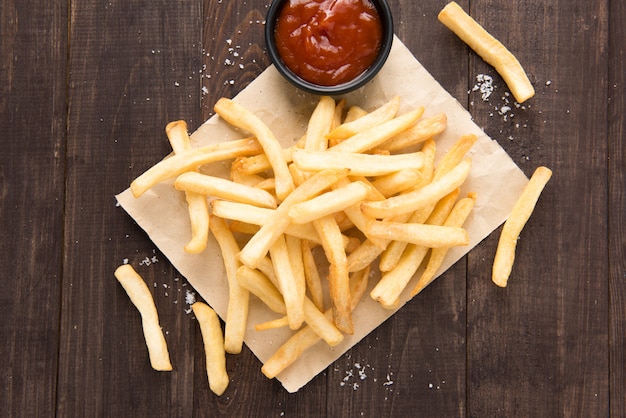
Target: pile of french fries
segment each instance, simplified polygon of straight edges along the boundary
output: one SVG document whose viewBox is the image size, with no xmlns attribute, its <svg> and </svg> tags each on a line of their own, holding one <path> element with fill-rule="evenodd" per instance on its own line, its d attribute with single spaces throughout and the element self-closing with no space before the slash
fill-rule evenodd
<svg viewBox="0 0 626 418">
<path fill-rule="evenodd" d="M 225 355 L 240 353 L 247 327 L 250 295 L 259 299 L 277 318 L 254 326 L 258 332 L 279 327 L 289 327 L 294 333 L 262 366 L 262 372 L 271 379 L 291 365 L 304 351 L 321 341 L 333 347 L 354 331 L 353 311 L 369 287 L 371 297 L 387 310 L 396 308 L 411 279 L 422 269 L 410 296 L 415 296 L 433 281 L 450 247 L 469 245 L 469 237 L 463 225 L 475 205 L 476 193 L 460 196 L 461 187 L 469 174 L 472 162 L 466 156 L 477 139 L 475 135 L 463 136 L 435 163 L 436 137 L 447 128 L 445 113 L 424 119 L 422 106 L 400 114 L 400 99 L 396 97 L 371 112 L 328 97 L 321 97 L 310 117 L 305 133 L 295 145 L 285 149 L 262 119 L 231 99 L 221 98 L 213 108 L 221 118 L 251 137 L 193 149 L 184 120 L 172 122 L 165 129 L 174 153 L 145 172 L 130 184 L 132 193 L 137 198 L 158 183 L 174 179 L 174 187 L 184 193 L 192 231 L 184 251 L 201 256 L 212 233 L 221 252 L 229 285 L 229 299 L 224 332 L 214 309 L 199 301 L 192 305 L 204 340 L 209 386 L 219 396 L 229 386 Z M 453 1 L 440 12 L 439 19 L 499 71 L 520 103 L 534 96 L 534 89 L 516 58 Z M 516 242 L 552 172 L 546 167 L 538 167 L 504 225 L 493 264 L 492 281 L 505 288 L 514 262 Z M 162 371 L 173 370 L 152 296 L 142 279 L 129 264 L 118 267 L 115 275 L 140 313 L 152 368 Z M 203 167 L 231 160 L 229 179 L 203 174 Z M 322 252 L 325 266 L 320 264 L 317 254 Z M 380 271 L 379 277 L 371 278 L 372 271 Z"/>
<path fill-rule="evenodd" d="M 257 332 L 278 327 L 289 327 L 294 333 L 262 366 L 262 372 L 271 379 L 290 366 L 305 350 L 320 342 L 334 346 L 354 332 L 353 311 L 369 287 L 371 297 L 387 310 L 396 308 L 410 281 L 423 266 L 410 296 L 417 295 L 434 279 L 450 247 L 468 245 L 469 237 L 463 225 L 475 205 L 476 193 L 460 196 L 460 189 L 470 172 L 471 160 L 466 156 L 477 139 L 473 134 L 461 137 L 435 162 L 436 136 L 446 129 L 447 120 L 444 114 L 423 118 L 423 106 L 400 113 L 400 100 L 397 96 L 371 112 L 325 96 L 319 99 L 301 139 L 285 150 L 265 123 L 250 111 L 233 100 L 222 98 L 214 106 L 217 115 L 251 137 L 198 148 L 191 148 L 186 122 L 178 120 L 167 125 L 166 132 L 174 152 L 130 183 L 132 193 L 137 198 L 156 184 L 170 179 L 187 200 L 191 230 L 185 250 L 201 257 L 210 235 L 215 238 L 223 259 L 229 287 L 229 299 L 223 336 L 215 313 L 206 305 L 193 307 L 205 340 L 209 384 L 215 393 L 222 394 L 228 384 L 224 360 L 225 353 L 237 354 L 241 351 L 248 320 L 249 297 L 256 297 L 276 315 L 275 320 L 254 324 Z M 231 160 L 230 179 L 204 174 L 203 166 Z M 520 222 L 508 235 L 518 235 Z M 380 271 L 380 276 L 373 279 L 372 271 Z"/>
</svg>

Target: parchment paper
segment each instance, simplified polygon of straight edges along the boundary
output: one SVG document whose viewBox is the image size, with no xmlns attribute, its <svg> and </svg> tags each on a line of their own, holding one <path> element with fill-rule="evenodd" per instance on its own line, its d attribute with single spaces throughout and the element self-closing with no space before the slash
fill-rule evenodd
<svg viewBox="0 0 626 418">
<path fill-rule="evenodd" d="M 470 114 L 450 95 L 438 83 L 396 37 L 388 61 L 377 77 L 361 89 L 345 96 L 349 104 L 356 104 L 370 111 L 398 94 L 402 100 L 401 112 L 422 105 L 426 107 L 424 118 L 444 112 L 448 118 L 448 128 L 436 140 L 439 158 L 461 135 L 475 133 L 479 139 L 470 154 L 473 162 L 471 173 L 462 190 L 462 197 L 469 191 L 478 192 L 474 211 L 465 224 L 471 240 L 470 246 L 454 248 L 449 252 L 438 274 L 442 273 L 494 230 L 505 220 L 528 180 L 501 147 L 472 122 Z M 199 255 L 189 255 L 182 250 L 191 235 L 184 195 L 167 182 L 155 187 L 136 200 L 128 189 L 117 196 L 119 203 L 146 232 L 154 243 L 203 298 L 225 319 L 228 291 L 226 276 L 217 244 L 210 240 L 207 250 Z M 318 98 L 295 89 L 282 78 L 271 65 L 254 81 L 234 99 L 249 108 L 266 123 L 285 146 L 290 145 L 300 138 Z M 294 392 L 298 390 L 389 317 L 396 312 L 383 309 L 366 294 L 354 313 L 355 332 L 336 347 L 330 348 L 322 341 L 310 349 L 294 364 L 277 377 L 288 392 Z M 254 331 L 254 324 L 277 317 L 252 296 L 245 343 L 262 362 L 271 356 L 292 332 L 288 330 Z M 218 117 L 211 117 L 191 136 L 194 147 L 248 136 L 234 130 Z M 227 175 L 229 162 L 212 168 L 218 174 Z M 406 303 L 408 294 L 415 284 L 415 278 L 408 286 L 399 308 Z"/>
</svg>

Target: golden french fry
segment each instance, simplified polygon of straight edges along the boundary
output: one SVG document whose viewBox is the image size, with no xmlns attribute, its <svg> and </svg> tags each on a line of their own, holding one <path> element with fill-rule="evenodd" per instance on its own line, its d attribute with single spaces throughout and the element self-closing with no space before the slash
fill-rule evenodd
<svg viewBox="0 0 626 418">
<path fill-rule="evenodd" d="M 278 283 L 270 279 L 268 274 L 255 269 L 251 269 L 242 264 L 236 272 L 236 276 L 239 284 L 262 301 L 270 310 L 282 315 L 286 315 L 286 309 L 283 298 L 277 287 Z M 272 268 L 272 275 L 275 273 Z"/>
<path fill-rule="evenodd" d="M 474 134 L 461 136 L 445 154 L 434 170 L 433 180 L 437 180 L 455 168 L 463 159 L 466 154 L 476 142 L 477 138 Z"/>
<path fill-rule="evenodd" d="M 517 201 L 503 227 L 497 248 L 493 264 L 492 281 L 497 285 L 501 287 L 506 287 L 512 268 L 514 261 L 517 241 L 521 232 L 532 213 L 542 191 L 552 175 L 552 171 L 546 167 L 538 167 L 532 175 L 530 180 Z"/>
<path fill-rule="evenodd" d="M 301 248 L 306 284 L 312 301 L 317 308 L 323 311 L 324 309 L 324 299 L 321 279 L 312 250 L 309 240 L 303 239 L 305 240 L 301 240 Z"/>
<path fill-rule="evenodd" d="M 350 170 L 351 176 L 379 176 L 403 170 L 418 170 L 423 167 L 424 159 L 424 155 L 420 152 L 392 155 L 377 155 L 348 152 L 324 151 L 294 150 L 293 157 L 293 161 L 300 170 L 307 171 L 320 171 L 326 169 L 337 169 L 346 168 Z"/>
<path fill-rule="evenodd" d="M 368 112 L 360 107 L 353 104 L 348 110 L 345 117 L 344 122 L 346 124 L 354 121 L 368 114 Z M 397 112 L 397 109 L 389 117 L 389 119 L 394 117 Z M 347 136 L 350 136 L 357 132 L 353 132 L 352 134 Z M 399 101 L 399 96 L 398 99 Z"/>
<path fill-rule="evenodd" d="M 420 292 L 434 280 L 437 271 L 443 262 L 449 248 L 433 248 L 424 272 L 423 272 L 410 296 L 413 297 Z M 443 225 L 453 227 L 461 227 L 471 212 L 475 204 L 476 196 L 473 192 L 467 197 L 459 200 L 450 213 Z"/>
<path fill-rule="evenodd" d="M 220 98 L 214 107 L 215 112 L 232 125 L 248 131 L 256 136 L 271 164 L 276 180 L 276 193 L 279 200 L 283 200 L 294 190 L 294 184 L 286 162 L 282 154 L 282 147 L 269 128 L 255 115 L 243 106 L 229 99 Z"/>
<path fill-rule="evenodd" d="M 377 300 L 385 309 L 392 309 L 397 306 L 399 297 L 420 266 L 429 249 L 429 247 L 412 244 L 408 244 L 399 260 L 395 264 L 391 270 L 383 273 L 380 280 L 370 293 L 371 299 Z M 442 225 L 452 209 L 458 196 L 458 189 L 441 199 L 435 206 L 425 222 L 430 225 Z"/>
<path fill-rule="evenodd" d="M 261 259 L 265 256 L 276 239 L 284 232 L 291 222 L 288 213 L 291 207 L 295 204 L 304 201 L 313 197 L 320 193 L 341 179 L 347 177 L 349 170 L 325 170 L 314 175 L 296 188 L 279 206 L 275 211 L 272 216 L 248 242 L 243 248 L 240 253 L 240 261 L 249 267 L 255 268 Z"/>
<path fill-rule="evenodd" d="M 419 121 L 414 125 L 406 130 L 398 134 L 381 145 L 381 148 L 390 151 L 394 151 L 407 149 L 425 141 L 444 131 L 447 126 L 447 116 L 444 114 L 439 114 L 430 118 Z"/>
<path fill-rule="evenodd" d="M 176 189 L 188 192 L 192 192 L 209 196 L 221 198 L 268 208 L 277 208 L 277 203 L 273 195 L 263 190 L 253 187 L 243 185 L 219 177 L 211 176 L 195 172 L 188 172 L 182 174 L 176 178 L 174 185 Z"/>
<path fill-rule="evenodd" d="M 294 273 L 287 246 L 284 235 L 280 235 L 270 248 L 269 253 L 274 267 L 274 271 L 278 279 L 279 291 L 281 292 L 286 308 L 290 328 L 294 330 L 300 328 L 304 319 L 303 301 L 304 297 L 304 293 L 299 291 L 298 284 L 294 278 Z"/>
<path fill-rule="evenodd" d="M 471 17 L 455 2 L 451 2 L 442 9 L 437 18 L 458 36 L 499 73 L 507 84 L 516 100 L 521 103 L 534 96 L 535 91 L 518 59 L 500 42 Z"/>
<path fill-rule="evenodd" d="M 131 191 L 134 197 L 139 197 L 156 184 L 166 180 L 174 178 L 183 173 L 195 169 L 200 166 L 211 163 L 235 158 L 241 156 L 258 154 L 262 149 L 257 140 L 253 138 L 230 141 L 191 150 L 180 153 L 167 158 L 154 165 L 133 181 L 130 186 Z"/>
<path fill-rule="evenodd" d="M 379 125 L 394 118 L 395 117 L 400 105 L 400 100 L 399 96 L 394 97 L 394 98 L 373 111 L 369 113 L 357 112 L 357 109 L 352 110 L 353 114 L 352 116 L 348 112 L 348 122 L 345 123 L 336 128 L 326 136 L 330 139 L 345 139 Z M 355 118 L 354 113 L 361 115 Z"/>
<path fill-rule="evenodd" d="M 273 329 L 281 328 L 289 326 L 289 321 L 286 315 L 277 319 L 268 321 L 261 323 L 255 325 L 255 331 L 263 331 Z"/>
<path fill-rule="evenodd" d="M 467 233 L 464 228 L 412 223 L 405 223 L 389 221 L 372 221 L 369 226 L 369 234 L 383 238 L 396 240 L 434 248 L 459 246 L 468 245 L 469 241 Z"/>
<path fill-rule="evenodd" d="M 219 396 L 223 394 L 229 383 L 229 378 L 226 369 L 226 356 L 224 348 L 224 339 L 220 322 L 218 316 L 212 308 L 201 302 L 196 302 L 192 304 L 192 309 L 197 320 L 201 331 L 205 352 L 205 359 L 209 386 L 212 392 Z"/>
<path fill-rule="evenodd" d="M 466 159 L 458 164 L 455 168 L 440 178 L 419 189 L 396 196 L 391 197 L 383 201 L 369 202 L 364 202 L 361 207 L 365 214 L 374 218 L 386 218 L 396 216 L 403 213 L 414 211 L 422 207 L 433 204 L 443 197 L 462 185 L 469 174 L 471 163 Z"/>
<path fill-rule="evenodd" d="M 342 245 L 341 232 L 335 220 L 332 216 L 326 216 L 313 221 L 322 241 L 322 246 L 330 264 L 328 277 L 330 296 L 332 304 L 334 322 L 338 329 L 345 333 L 350 334 L 354 332 L 350 306 L 350 300 L 349 279 L 346 254 Z"/>
<path fill-rule="evenodd" d="M 321 96 L 320 99 L 309 120 L 305 137 L 305 149 L 312 150 L 325 150 L 328 146 L 328 141 L 326 137 L 331 128 L 335 117 L 336 108 L 334 99 L 328 96 Z"/>
<path fill-rule="evenodd" d="M 224 347 L 227 353 L 236 354 L 241 352 L 248 317 L 249 297 L 249 292 L 239 285 L 236 275 L 237 269 L 241 266 L 237 256 L 239 252 L 239 247 L 225 220 L 214 216 L 211 217 L 210 228 L 220 248 L 226 272 L 229 287 L 228 298 L 228 305 L 225 323 L 224 340 Z"/>
<path fill-rule="evenodd" d="M 186 195 L 186 201 L 188 205 L 188 209 L 191 227 L 191 238 L 184 248 L 186 252 L 193 254 L 199 254 L 205 250 L 207 243 L 209 227 L 209 210 L 206 196 L 197 193 L 189 192 Z"/>
<path fill-rule="evenodd" d="M 347 101 L 346 99 L 340 99 L 340 100 L 336 102 L 333 119 L 331 125 L 331 131 L 340 125 L 341 125 L 344 111 L 345 107 L 346 107 Z M 328 142 L 327 145 L 328 147 Z"/>
<path fill-rule="evenodd" d="M 329 149 L 338 152 L 350 152 L 357 153 L 369 150 L 383 143 L 389 139 L 413 125 L 423 114 L 424 108 L 420 107 L 390 120 L 374 126 L 366 130 L 355 134 Z M 365 117 L 356 121 L 364 119 Z"/>
<path fill-rule="evenodd" d="M 295 282 L 299 300 L 303 302 L 306 292 L 306 284 L 304 260 L 303 260 L 301 239 L 285 234 L 285 244 L 286 242 L 288 256 L 291 263 L 293 272 L 292 281 Z"/>
<path fill-rule="evenodd" d="M 358 181 L 349 183 L 343 187 L 332 190 L 319 195 L 307 201 L 294 204 L 289 211 L 289 216 L 294 224 L 305 224 L 313 221 L 319 218 L 339 212 L 362 201 L 368 194 L 370 190 L 368 186 Z"/>
<path fill-rule="evenodd" d="M 160 326 L 157 310 L 152 296 L 146 284 L 140 275 L 128 263 L 120 266 L 116 269 L 114 274 L 116 278 L 122 286 L 141 315 L 143 332 L 147 347 L 152 368 L 158 371 L 171 371 L 172 367 L 166 341 L 162 330 Z"/>
</svg>

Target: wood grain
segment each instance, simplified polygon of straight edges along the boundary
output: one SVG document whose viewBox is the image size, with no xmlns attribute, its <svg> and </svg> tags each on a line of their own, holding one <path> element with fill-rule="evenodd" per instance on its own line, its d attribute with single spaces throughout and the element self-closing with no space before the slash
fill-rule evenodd
<svg viewBox="0 0 626 418">
<path fill-rule="evenodd" d="M 65 76 L 66 72 L 66 23 L 67 5 L 42 5 L 33 1 L 3 1 L 0 10 L 0 129 L 2 133 L 2 149 L 0 153 L 0 244 L 3 290 L 0 297 L 0 356 L 3 360 L 0 376 L 0 414 L 7 416 L 43 416 L 56 408 L 56 372 L 58 365 L 59 327 L 63 248 L 63 227 L 66 108 Z"/>
<path fill-rule="evenodd" d="M 522 106 L 515 106 L 501 77 L 436 19 L 446 1 L 424 2 L 390 0 L 397 34 L 418 59 L 529 176 L 538 165 L 550 166 L 554 173 L 518 243 L 516 261 L 507 289 L 495 287 L 490 278 L 499 229 L 397 313 L 294 395 L 287 393 L 277 381 L 264 378 L 259 361 L 247 348 L 226 360 L 232 383 L 221 398 L 208 390 L 201 336 L 188 302 L 198 295 L 113 198 L 136 177 L 171 151 L 163 129 L 170 120 L 185 119 L 191 132 L 213 113 L 213 104 L 221 97 L 234 97 L 269 65 L 263 35 L 268 0 L 71 1 L 49 5 L 31 1 L 0 0 L 0 131 L 4 136 L 0 153 L 0 253 L 5 287 L 0 297 L 0 371 L 0 416 L 110 417 L 231 416 L 399 417 L 404 416 L 623 416 L 626 412 L 626 330 L 625 201 L 626 173 L 624 167 L 626 8 L 623 2 L 603 0 L 497 2 L 484 0 L 458 1 L 463 8 L 514 52 L 528 73 L 538 94 Z M 124 261 L 133 265 L 152 289 L 175 370 L 160 374 L 150 368 L 139 316 L 112 273 Z M 474 90 L 480 74 L 492 75 L 496 89 L 486 101 Z"/>
<path fill-rule="evenodd" d="M 609 32 L 608 94 L 608 203 L 608 227 L 609 309 L 609 362 L 610 414 L 615 417 L 626 415 L 626 220 L 625 216 L 626 212 L 626 144 L 625 140 L 626 132 L 626 75 L 624 69 L 624 57 L 626 53 L 626 29 L 619 19 L 626 17 L 626 5 L 622 2 L 610 2 L 609 7 Z"/>
</svg>

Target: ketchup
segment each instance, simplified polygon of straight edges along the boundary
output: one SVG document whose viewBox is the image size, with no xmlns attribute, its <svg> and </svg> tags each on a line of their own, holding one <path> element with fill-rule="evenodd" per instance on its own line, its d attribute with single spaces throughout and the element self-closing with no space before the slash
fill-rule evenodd
<svg viewBox="0 0 626 418">
<path fill-rule="evenodd" d="M 334 86 L 350 81 L 365 71 L 374 61 L 382 44 L 382 24 L 375 6 L 368 0 L 288 0 L 279 14 L 274 34 L 279 55 L 288 68 L 301 78 L 314 84 L 325 86 Z"/>
</svg>

